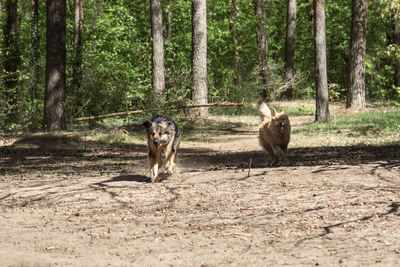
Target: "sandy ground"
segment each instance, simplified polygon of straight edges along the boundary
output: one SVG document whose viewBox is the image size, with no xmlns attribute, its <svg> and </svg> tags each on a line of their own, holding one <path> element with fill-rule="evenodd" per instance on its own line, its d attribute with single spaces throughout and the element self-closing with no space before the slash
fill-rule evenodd
<svg viewBox="0 0 400 267">
<path fill-rule="evenodd" d="M 286 159 L 277 166 L 270 166 L 266 154 L 260 150 L 256 136 L 257 124 L 249 126 L 228 129 L 206 136 L 183 141 L 178 158 L 179 173 L 156 184 L 148 183 L 146 152 L 145 143 L 133 144 L 105 144 L 67 135 L 57 136 L 40 135 L 21 138 L 0 147 L 0 266 L 284 266 L 400 266 L 400 146 L 326 146 L 322 143 L 304 147 L 291 147 Z"/>
</svg>

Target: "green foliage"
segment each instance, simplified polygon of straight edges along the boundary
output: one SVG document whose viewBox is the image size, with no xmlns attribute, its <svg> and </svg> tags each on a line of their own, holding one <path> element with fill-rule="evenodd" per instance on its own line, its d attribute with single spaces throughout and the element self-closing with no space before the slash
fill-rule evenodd
<svg viewBox="0 0 400 267">
<path fill-rule="evenodd" d="M 106 1 L 85 0 L 84 13 L 83 81 L 80 90 L 74 90 L 71 85 L 73 54 L 73 1 L 67 1 L 67 90 L 66 109 L 70 118 L 151 107 L 153 97 L 151 81 L 151 39 L 149 1 L 116 0 Z M 254 102 L 263 86 L 258 71 L 258 57 L 253 0 L 240 0 L 238 9 L 234 9 L 230 2 L 225 0 L 207 1 L 208 77 L 209 101 Z M 40 130 L 43 110 L 45 79 L 45 44 L 46 38 L 45 1 L 40 1 L 39 14 L 40 55 L 39 66 L 39 78 L 35 100 L 31 98 L 33 82 L 31 35 L 32 9 L 30 1 L 19 1 L 19 25 L 21 64 L 18 74 L 17 103 L 19 112 L 18 117 L 8 127 L 3 124 L 9 109 L 5 101 L 1 101 L 0 114 L 0 130 Z M 366 81 L 368 99 L 389 99 L 395 104 L 400 104 L 400 89 L 393 86 L 395 58 L 399 58 L 399 49 L 391 43 L 392 18 L 399 15 L 398 0 L 379 0 L 370 2 L 368 11 Z M 191 95 L 191 1 L 175 0 L 170 7 L 167 0 L 162 2 L 163 11 L 166 85 L 165 97 L 166 105 L 186 103 Z M 345 100 L 347 80 L 351 14 L 351 0 L 339 0 L 325 2 L 328 80 L 330 101 Z M 313 13 L 312 1 L 298 1 L 297 12 L 294 95 L 296 99 L 315 98 L 314 74 Z M 282 78 L 284 62 L 287 1 L 266 1 L 269 63 L 274 94 L 277 98 L 283 85 Z M 235 65 L 232 26 L 235 26 L 237 35 L 238 66 Z M 297 107 L 293 114 L 314 112 L 307 107 Z M 0 100 L 6 99 L 7 92 L 0 82 Z M 2 4 L 1 21 L 5 21 L 4 5 Z M 166 38 L 169 25 L 172 31 L 171 39 Z M 171 24 L 168 25 L 168 11 L 172 11 Z M 0 39 L 3 40 L 3 27 L 0 27 Z M 5 74 L 1 70 L 0 79 L 2 82 Z M 237 112 L 227 109 L 228 114 Z"/>
<path fill-rule="evenodd" d="M 303 128 L 293 131 L 294 134 L 305 132 L 311 136 L 318 136 L 330 133 L 335 133 L 340 134 L 345 133 L 348 135 L 354 136 L 383 135 L 389 132 L 394 132 L 400 130 L 400 111 L 396 110 L 391 111 L 374 111 L 356 114 L 347 114 L 335 117 L 334 117 L 328 122 L 311 123 Z"/>
</svg>

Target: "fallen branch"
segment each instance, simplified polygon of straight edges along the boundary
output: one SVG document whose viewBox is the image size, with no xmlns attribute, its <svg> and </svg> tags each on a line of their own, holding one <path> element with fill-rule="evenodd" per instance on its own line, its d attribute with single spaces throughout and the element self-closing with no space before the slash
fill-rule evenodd
<svg viewBox="0 0 400 267">
<path fill-rule="evenodd" d="M 190 104 L 178 106 L 171 106 L 164 108 L 172 110 L 175 109 L 177 110 L 180 109 L 192 108 L 203 107 L 245 107 L 246 105 L 247 104 L 239 103 L 224 102 L 222 103 L 198 104 Z M 126 115 L 137 114 L 147 111 L 152 111 L 158 109 L 150 109 L 146 110 L 135 110 L 120 112 L 105 114 L 98 115 L 94 116 L 89 116 L 72 119 L 72 121 L 81 121 L 97 119 L 104 118 L 120 116 Z"/>
</svg>

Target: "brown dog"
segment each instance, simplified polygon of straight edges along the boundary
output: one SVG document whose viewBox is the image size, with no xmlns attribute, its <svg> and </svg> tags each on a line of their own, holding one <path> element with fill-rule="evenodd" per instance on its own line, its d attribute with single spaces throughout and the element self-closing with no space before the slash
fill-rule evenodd
<svg viewBox="0 0 400 267">
<path fill-rule="evenodd" d="M 149 148 L 148 156 L 150 167 L 151 182 L 157 182 L 158 180 L 159 168 L 161 168 L 163 164 L 162 157 L 162 153 L 166 154 L 165 155 L 166 163 L 165 168 L 165 172 L 167 175 L 171 175 L 176 167 L 175 166 L 175 159 L 180 143 L 181 134 L 178 127 L 172 119 L 168 117 L 164 116 L 157 116 L 149 120 L 144 122 L 143 124 L 146 129 L 148 140 L 148 150 Z"/>
<path fill-rule="evenodd" d="M 262 122 L 259 128 L 259 140 L 260 144 L 271 156 L 274 164 L 283 157 L 287 150 L 288 144 L 290 140 L 291 127 L 289 118 L 282 109 L 278 114 L 274 108 L 273 111 L 273 115 L 271 118 L 271 113 L 267 105 L 262 102 L 258 102 L 258 109 Z"/>
</svg>

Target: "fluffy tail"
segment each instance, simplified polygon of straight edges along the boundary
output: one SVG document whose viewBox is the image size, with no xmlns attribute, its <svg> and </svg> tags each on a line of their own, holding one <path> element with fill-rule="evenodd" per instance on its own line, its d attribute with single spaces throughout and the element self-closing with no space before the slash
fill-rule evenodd
<svg viewBox="0 0 400 267">
<path fill-rule="evenodd" d="M 271 112 L 268 106 L 261 100 L 260 99 L 257 103 L 257 108 L 262 122 L 263 121 L 271 119 Z"/>
</svg>

